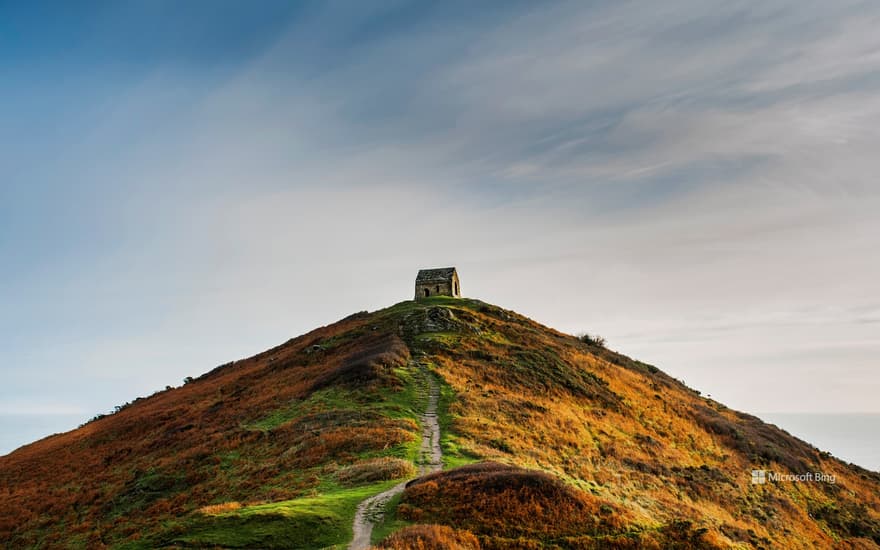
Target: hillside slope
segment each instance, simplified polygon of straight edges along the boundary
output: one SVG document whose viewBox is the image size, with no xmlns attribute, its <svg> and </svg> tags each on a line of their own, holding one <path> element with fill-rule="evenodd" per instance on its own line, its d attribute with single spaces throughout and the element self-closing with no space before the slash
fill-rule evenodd
<svg viewBox="0 0 880 550">
<path fill-rule="evenodd" d="M 389 548 L 425 547 L 494 548 L 877 548 L 880 544 L 880 475 L 841 462 L 778 429 L 705 398 L 655 368 L 553 330 L 506 310 L 474 300 L 434 298 L 351 316 L 248 359 L 224 365 L 183 386 L 158 392 L 71 432 L 49 437 L 0 458 L 0 539 L 8 548 L 159 548 L 163 547 L 294 548 L 344 547 L 352 538 L 351 522 L 359 502 L 416 474 L 427 375 L 441 385 L 439 409 L 444 470 L 419 479 L 392 501 L 384 523 L 372 533 L 376 541 L 397 530 L 382 544 Z M 836 481 L 780 481 L 752 484 L 753 469 L 782 474 L 824 473 Z"/>
</svg>

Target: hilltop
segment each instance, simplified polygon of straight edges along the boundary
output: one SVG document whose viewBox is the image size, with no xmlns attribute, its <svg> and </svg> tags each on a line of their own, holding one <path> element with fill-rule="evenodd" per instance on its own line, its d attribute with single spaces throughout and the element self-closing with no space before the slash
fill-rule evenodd
<svg viewBox="0 0 880 550">
<path fill-rule="evenodd" d="M 386 548 L 650 548 L 880 548 L 880 475 L 842 462 L 779 429 L 703 396 L 652 366 L 606 349 L 598 342 L 563 334 L 508 310 L 475 300 L 438 297 L 355 314 L 250 358 L 222 365 L 182 386 L 142 398 L 70 432 L 45 438 L 0 458 L 0 539 L 10 548 L 345 548 L 353 538 L 352 523 L 359 505 L 370 496 L 401 486 L 387 501 L 387 513 L 373 520 L 372 541 Z M 818 471 L 835 481 L 752 483 L 752 470 L 798 475 Z M 425 468 L 426 417 L 436 416 L 443 464 Z"/>
</svg>

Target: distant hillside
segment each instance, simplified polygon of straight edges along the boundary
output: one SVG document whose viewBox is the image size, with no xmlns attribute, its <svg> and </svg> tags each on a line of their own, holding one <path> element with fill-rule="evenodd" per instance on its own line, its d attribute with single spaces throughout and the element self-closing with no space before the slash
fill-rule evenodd
<svg viewBox="0 0 880 550">
<path fill-rule="evenodd" d="M 352 521 L 361 502 L 425 471 L 427 388 L 440 389 L 437 403 L 443 471 L 422 475 L 388 499 L 386 514 L 373 517 L 372 541 L 388 548 L 880 548 L 880 474 L 843 463 L 779 429 L 699 395 L 656 368 L 548 328 L 508 310 L 473 300 L 438 297 L 355 315 L 296 338 L 256 356 L 219 367 L 181 387 L 160 391 L 73 431 L 43 439 L 0 458 L 0 540 L 9 548 L 346 548 L 353 536 Z M 834 477 L 835 482 L 774 480 L 774 475 L 816 473 Z M 753 484 L 752 470 L 767 470 L 766 484 Z"/>
</svg>

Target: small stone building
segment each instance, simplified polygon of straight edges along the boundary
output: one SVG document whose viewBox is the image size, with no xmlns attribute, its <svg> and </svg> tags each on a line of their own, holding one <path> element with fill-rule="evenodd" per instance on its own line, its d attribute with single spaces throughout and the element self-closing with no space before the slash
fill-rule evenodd
<svg viewBox="0 0 880 550">
<path fill-rule="evenodd" d="M 423 269 L 418 272 L 415 284 L 415 299 L 424 298 L 437 295 L 457 297 L 461 297 L 459 278 L 455 267 L 449 267 L 447 268 Z"/>
</svg>

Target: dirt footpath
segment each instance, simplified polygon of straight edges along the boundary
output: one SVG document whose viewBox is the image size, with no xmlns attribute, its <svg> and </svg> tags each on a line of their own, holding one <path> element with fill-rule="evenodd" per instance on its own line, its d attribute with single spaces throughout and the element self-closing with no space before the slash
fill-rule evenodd
<svg viewBox="0 0 880 550">
<path fill-rule="evenodd" d="M 419 477 L 442 469 L 442 452 L 440 444 L 440 430 L 437 412 L 439 397 L 439 386 L 433 376 L 424 365 L 418 365 L 425 382 L 423 392 L 427 394 L 427 404 L 425 412 L 420 416 L 422 428 L 422 439 L 418 462 Z M 365 550 L 369 548 L 373 526 L 381 521 L 384 515 L 387 503 L 396 495 L 402 492 L 406 486 L 407 480 L 383 492 L 368 498 L 361 502 L 357 509 L 353 525 L 354 538 L 348 548 L 352 550 Z"/>
</svg>

